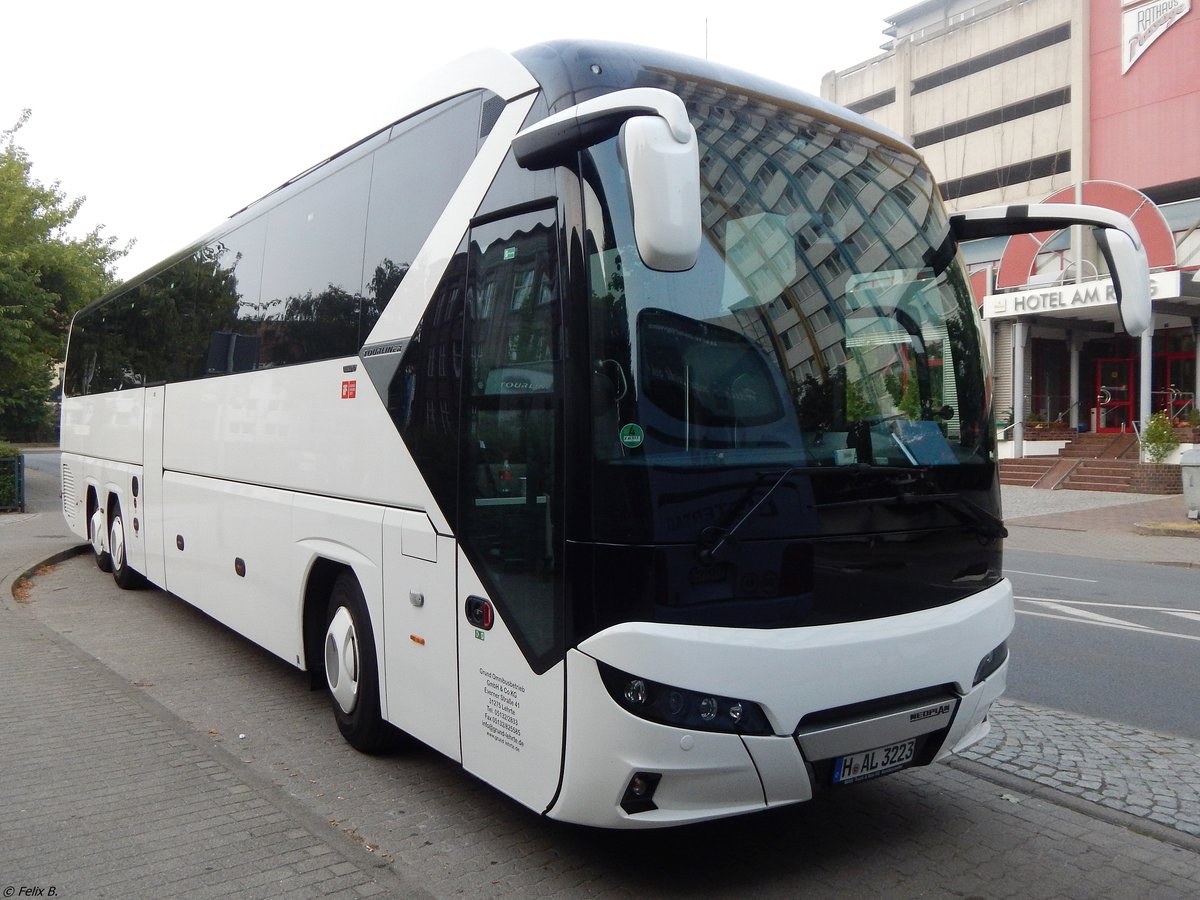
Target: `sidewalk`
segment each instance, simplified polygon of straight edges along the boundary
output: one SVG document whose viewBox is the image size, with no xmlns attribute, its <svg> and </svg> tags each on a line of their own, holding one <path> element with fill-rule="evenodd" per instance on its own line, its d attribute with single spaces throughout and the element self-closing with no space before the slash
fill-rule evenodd
<svg viewBox="0 0 1200 900">
<path fill-rule="evenodd" d="M 58 507 L 58 486 L 52 473 L 29 468 L 27 472 L 27 513 L 0 515 L 0 792 L 0 886 L 33 895 L 68 897 L 220 897 L 419 896 L 424 890 L 377 866 L 379 860 L 327 823 L 215 749 L 191 725 L 19 606 L 12 589 L 29 567 L 47 559 L 73 557 L 79 541 L 67 531 Z"/>
<path fill-rule="evenodd" d="M 1002 486 L 1002 506 L 1005 523 L 1011 533 L 1005 543 L 1006 548 L 1081 556 L 1091 558 L 1200 567 L 1200 526 L 1188 521 L 1182 495 L 1166 496 L 1066 490 L 1054 491 L 1012 486 Z M 1195 532 L 1193 536 L 1176 536 L 1175 530 Z"/>
</svg>

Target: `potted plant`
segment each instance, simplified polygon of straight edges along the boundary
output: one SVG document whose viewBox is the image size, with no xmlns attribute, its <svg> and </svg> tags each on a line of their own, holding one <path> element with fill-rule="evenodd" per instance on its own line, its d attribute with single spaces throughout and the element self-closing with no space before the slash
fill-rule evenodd
<svg viewBox="0 0 1200 900">
<path fill-rule="evenodd" d="M 1162 464 L 1180 445 L 1180 440 L 1176 433 L 1171 419 L 1166 412 L 1161 411 L 1153 414 L 1141 433 L 1140 440 L 1142 453 L 1145 461 L 1155 464 Z"/>
</svg>

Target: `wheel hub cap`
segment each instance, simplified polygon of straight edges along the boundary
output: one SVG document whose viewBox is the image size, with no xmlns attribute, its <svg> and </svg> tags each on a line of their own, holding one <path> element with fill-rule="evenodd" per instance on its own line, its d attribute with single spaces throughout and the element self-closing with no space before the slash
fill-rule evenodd
<svg viewBox="0 0 1200 900">
<path fill-rule="evenodd" d="M 94 552 L 99 555 L 105 552 L 104 539 L 103 516 L 100 510 L 98 509 L 92 513 L 91 522 L 91 542 Z"/>
<path fill-rule="evenodd" d="M 330 622 L 325 639 L 325 664 L 327 680 L 333 698 L 344 713 L 350 714 L 356 705 L 359 676 L 357 637 L 352 618 L 347 607 L 340 607 Z"/>
</svg>

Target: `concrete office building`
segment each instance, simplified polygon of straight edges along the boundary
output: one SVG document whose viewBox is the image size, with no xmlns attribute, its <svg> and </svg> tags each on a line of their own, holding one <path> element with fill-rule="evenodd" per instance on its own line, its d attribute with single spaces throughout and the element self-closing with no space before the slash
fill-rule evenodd
<svg viewBox="0 0 1200 900">
<path fill-rule="evenodd" d="M 1194 148 L 1200 125 L 1200 19 L 1190 0 L 927 0 L 888 17 L 882 54 L 824 78 L 822 95 L 868 116 L 908 139 L 928 160 L 951 210 L 1032 202 L 1082 202 L 1115 208 L 1134 219 L 1147 249 L 1152 272 L 1155 318 L 1153 332 L 1132 340 L 1120 327 L 1104 265 L 1085 230 L 977 242 L 964 249 L 992 343 L 997 415 L 1014 419 L 1002 452 L 1013 456 L 1037 450 L 1022 440 L 1029 423 L 1062 423 L 1078 430 L 1129 431 L 1159 409 L 1185 420 L 1200 395 L 1200 155 Z"/>
</svg>

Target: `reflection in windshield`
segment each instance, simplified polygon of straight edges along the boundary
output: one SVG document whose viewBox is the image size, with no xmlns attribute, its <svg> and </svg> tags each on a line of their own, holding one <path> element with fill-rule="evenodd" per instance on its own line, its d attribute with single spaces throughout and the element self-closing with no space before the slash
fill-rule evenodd
<svg viewBox="0 0 1200 900">
<path fill-rule="evenodd" d="M 674 72 L 657 71 L 646 77 L 685 98 L 700 145 L 704 241 L 696 267 L 685 273 L 652 272 L 641 263 L 632 233 L 628 191 L 614 140 L 592 147 L 581 159 L 589 287 L 590 465 L 586 512 L 568 521 L 568 570 L 580 573 L 570 597 L 569 631 L 578 638 L 620 622 L 644 621 L 744 628 L 788 628 L 877 619 L 953 603 L 1001 579 L 1002 550 L 985 366 L 974 307 L 932 178 L 910 150 L 770 102 Z"/>
<path fill-rule="evenodd" d="M 728 96 L 721 88 L 703 85 L 681 87 L 700 141 L 705 245 L 695 270 L 681 274 L 654 273 L 641 265 L 622 212 L 591 226 L 594 450 L 598 459 L 678 465 L 753 465 L 769 461 L 791 466 L 956 466 L 990 461 L 987 397 L 972 302 L 950 243 L 944 211 L 922 164 L 903 150 L 752 98 Z M 624 207 L 626 190 L 611 141 L 591 153 L 601 183 L 591 185 L 612 208 Z M 634 427 L 641 441 L 621 440 Z"/>
</svg>

